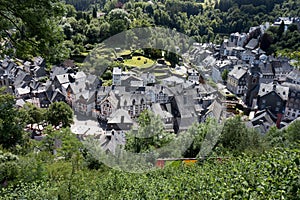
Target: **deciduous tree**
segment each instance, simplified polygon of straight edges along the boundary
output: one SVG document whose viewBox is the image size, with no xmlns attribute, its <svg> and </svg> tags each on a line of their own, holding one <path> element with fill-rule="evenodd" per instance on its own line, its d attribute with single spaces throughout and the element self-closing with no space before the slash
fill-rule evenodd
<svg viewBox="0 0 300 200">
<path fill-rule="evenodd" d="M 55 102 L 53 103 L 52 103 L 47 111 L 46 116 L 47 114 L 47 119 L 49 122 L 51 124 L 55 126 L 62 124 L 63 127 L 67 127 L 71 125 L 73 122 L 73 111 L 69 105 L 64 102 Z"/>
</svg>

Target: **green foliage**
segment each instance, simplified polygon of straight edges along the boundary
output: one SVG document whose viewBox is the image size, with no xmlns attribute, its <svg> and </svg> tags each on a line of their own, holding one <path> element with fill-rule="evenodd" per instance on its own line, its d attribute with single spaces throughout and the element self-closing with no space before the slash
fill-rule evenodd
<svg viewBox="0 0 300 200">
<path fill-rule="evenodd" d="M 297 120 L 295 121 L 291 124 L 288 126 L 286 130 L 284 130 L 287 140 L 289 140 L 291 143 L 295 141 L 295 142 L 300 140 L 300 136 L 299 132 L 300 128 L 300 120 Z"/>
<path fill-rule="evenodd" d="M 41 142 L 38 146 L 39 146 L 38 149 L 42 151 L 44 151 L 55 154 L 55 156 L 60 157 L 62 157 L 67 160 L 71 159 L 73 155 L 79 155 L 80 153 L 80 149 L 82 148 L 82 144 L 80 142 L 76 137 L 71 131 L 69 128 L 65 128 L 58 130 L 53 129 L 53 127 L 49 126 L 47 126 L 43 132 L 46 136 Z"/>
<path fill-rule="evenodd" d="M 0 91 L 0 146 L 1 145 L 5 148 L 9 148 L 14 147 L 17 143 L 22 143 L 23 139 L 23 130 L 25 126 L 25 122 L 20 118 L 22 114 L 22 113 L 18 111 L 15 107 L 15 100 L 13 96 L 9 94 L 2 94 L 1 92 L 3 91 Z"/>
<path fill-rule="evenodd" d="M 259 135 L 256 130 L 247 128 L 244 122 L 243 123 L 240 116 L 236 116 L 227 120 L 226 121 L 219 141 L 222 146 L 223 147 L 231 151 L 235 154 L 239 154 L 247 150 L 259 150 L 261 147 L 261 139 Z"/>
<path fill-rule="evenodd" d="M 225 81 L 226 81 L 229 73 L 229 71 L 230 70 L 226 69 L 222 72 L 222 80 Z"/>
<path fill-rule="evenodd" d="M 53 102 L 48 109 L 46 114 L 48 122 L 53 125 L 55 126 L 59 126 L 60 124 L 64 127 L 66 127 L 70 126 L 73 122 L 73 111 L 70 107 L 69 105 L 64 102 Z"/>
<path fill-rule="evenodd" d="M 2 185 L 5 181 L 9 181 L 12 180 L 16 177 L 17 173 L 17 166 L 18 156 L 13 154 L 9 152 L 3 152 L 1 149 L 0 151 L 0 190 L 1 188 L 1 183 Z"/>
<path fill-rule="evenodd" d="M 299 132 L 300 124 L 300 120 L 296 120 L 289 125 L 289 126 L 279 130 L 275 126 L 270 128 L 264 140 L 265 140 L 265 144 L 266 144 L 272 148 L 273 147 L 286 147 L 291 145 L 296 142 L 299 142 L 300 140 Z"/>
<path fill-rule="evenodd" d="M 160 148 L 164 146 L 174 139 L 175 135 L 164 131 L 164 127 L 163 123 L 160 118 L 160 117 L 151 112 L 152 111 L 144 110 L 140 115 L 138 119 L 139 127 L 137 131 L 133 129 L 126 134 L 126 144 L 125 149 L 136 153 L 143 153 Z"/>
<path fill-rule="evenodd" d="M 1 32 L 0 37 L 3 38 L 8 39 L 11 44 L 16 50 L 17 57 L 22 58 L 29 58 L 32 56 L 40 55 L 51 62 L 56 62 L 66 57 L 63 43 L 63 35 L 62 30 L 58 25 L 57 19 L 63 16 L 65 10 L 62 3 L 57 0 L 44 0 L 38 1 L 32 0 L 28 0 L 21 3 L 15 0 L 11 1 L 1 1 L 0 6 L 0 13 L 1 17 L 0 20 Z"/>
<path fill-rule="evenodd" d="M 36 107 L 34 104 L 30 103 L 26 103 L 22 109 L 21 108 L 20 112 L 25 112 L 29 115 L 28 116 L 26 120 L 26 123 L 31 124 L 39 123 L 44 121 L 45 120 L 45 116 L 46 110 Z"/>
<path fill-rule="evenodd" d="M 208 160 L 201 165 L 189 166 L 169 166 L 164 169 L 146 173 L 138 174 L 132 174 L 114 170 L 104 171 L 87 170 L 75 167 L 77 165 L 70 162 L 58 162 L 50 165 L 52 176 L 48 181 L 38 181 L 30 183 L 24 181 L 0 190 L 0 199 L 19 199 L 24 198 L 55 199 L 59 198 L 64 199 L 83 199 L 178 199 L 281 199 L 300 199 L 299 183 L 300 179 L 299 172 L 300 163 L 299 159 L 300 155 L 299 147 L 289 149 L 287 148 L 278 148 L 258 156 L 252 156 L 242 155 L 238 157 L 225 158 L 221 161 L 214 159 Z"/>
</svg>

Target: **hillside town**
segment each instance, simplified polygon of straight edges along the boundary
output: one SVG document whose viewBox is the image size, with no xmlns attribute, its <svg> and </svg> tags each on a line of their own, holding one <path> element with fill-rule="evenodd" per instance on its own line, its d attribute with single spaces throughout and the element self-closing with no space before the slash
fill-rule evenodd
<svg viewBox="0 0 300 200">
<path fill-rule="evenodd" d="M 128 72 L 117 67 L 113 68 L 112 77 L 112 85 L 105 87 L 97 76 L 80 71 L 73 61 L 68 60 L 59 66 L 53 66 L 49 73 L 46 69 L 46 61 L 40 57 L 36 57 L 31 61 L 6 58 L 0 61 L 0 86 L 6 86 L 6 92 L 13 94 L 16 98 L 16 107 L 23 107 L 25 103 L 29 102 L 41 108 L 48 108 L 50 104 L 54 102 L 63 101 L 70 105 L 78 118 L 72 126 L 72 131 L 81 139 L 91 135 L 103 142 L 103 148 L 112 152 L 117 144 L 124 145 L 126 141 L 125 134 L 129 130 L 138 128 L 137 118 L 145 110 L 150 110 L 161 118 L 164 124 L 165 131 L 176 134 L 185 131 L 195 122 L 203 122 L 208 118 L 214 118 L 219 122 L 231 116 L 242 114 L 248 127 L 257 129 L 260 133 L 264 134 L 273 126 L 284 128 L 300 116 L 300 70 L 292 66 L 292 60 L 282 57 L 268 56 L 259 46 L 260 37 L 269 28 L 270 23 L 250 28 L 249 33 L 233 33 L 219 45 L 194 43 L 193 48 L 188 54 L 183 56 L 189 58 L 190 63 L 185 63 L 173 69 L 179 73 L 158 77 L 151 69 L 171 68 L 161 60 L 157 61 L 150 69 L 141 72 L 134 70 Z M 299 18 L 291 19 L 281 18 L 272 25 L 279 25 L 283 19 L 287 25 L 290 20 L 300 22 Z M 42 128 L 37 127 L 40 132 L 36 136 L 42 135 Z"/>
</svg>

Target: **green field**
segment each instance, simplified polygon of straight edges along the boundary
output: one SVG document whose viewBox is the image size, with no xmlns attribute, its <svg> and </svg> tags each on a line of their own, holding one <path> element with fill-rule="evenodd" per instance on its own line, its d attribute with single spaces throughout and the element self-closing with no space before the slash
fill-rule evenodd
<svg viewBox="0 0 300 200">
<path fill-rule="evenodd" d="M 128 59 L 124 60 L 124 65 L 131 66 L 131 67 L 144 68 L 148 68 L 152 66 L 155 62 L 152 60 L 143 56 L 133 56 L 132 59 Z"/>
</svg>

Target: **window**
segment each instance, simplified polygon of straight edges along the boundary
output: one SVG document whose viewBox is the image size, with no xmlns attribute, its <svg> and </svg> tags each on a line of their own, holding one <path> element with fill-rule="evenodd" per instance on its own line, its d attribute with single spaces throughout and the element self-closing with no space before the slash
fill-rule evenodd
<svg viewBox="0 0 300 200">
<path fill-rule="evenodd" d="M 265 104 L 266 102 L 265 98 L 264 100 L 263 98 L 262 103 Z"/>
<path fill-rule="evenodd" d="M 279 111 L 279 107 L 276 107 L 275 111 L 278 112 Z"/>
<path fill-rule="evenodd" d="M 277 106 L 280 106 L 281 104 L 281 102 L 279 100 L 277 103 Z"/>
</svg>

